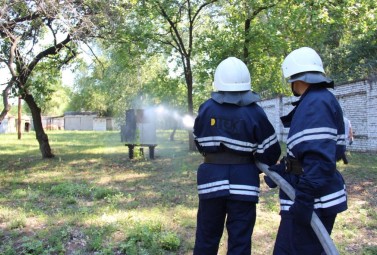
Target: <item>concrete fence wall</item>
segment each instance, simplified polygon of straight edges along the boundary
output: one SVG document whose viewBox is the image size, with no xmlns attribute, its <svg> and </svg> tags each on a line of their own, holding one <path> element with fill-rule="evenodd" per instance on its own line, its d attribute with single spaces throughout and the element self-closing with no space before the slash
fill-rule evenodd
<svg viewBox="0 0 377 255">
<path fill-rule="evenodd" d="M 330 89 L 331 92 L 335 95 L 342 107 L 345 115 L 351 122 L 352 127 L 354 134 L 354 143 L 346 149 L 348 150 L 366 152 L 377 152 L 377 79 L 365 80 L 352 82 L 352 83 L 337 85 L 334 90 Z M 285 115 L 293 109 L 292 103 L 298 99 L 294 97 L 279 97 L 271 99 L 264 100 L 259 103 L 265 111 L 271 123 L 273 124 L 278 135 L 279 140 L 285 142 L 289 129 L 285 129 L 281 124 L 280 117 Z"/>
</svg>

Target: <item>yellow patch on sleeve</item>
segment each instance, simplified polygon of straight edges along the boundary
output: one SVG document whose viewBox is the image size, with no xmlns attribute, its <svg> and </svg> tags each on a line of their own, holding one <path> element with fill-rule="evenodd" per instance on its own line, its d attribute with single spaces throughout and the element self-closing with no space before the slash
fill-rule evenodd
<svg viewBox="0 0 377 255">
<path fill-rule="evenodd" d="M 212 118 L 211 119 L 211 126 L 214 126 L 216 122 L 216 119 Z"/>
</svg>

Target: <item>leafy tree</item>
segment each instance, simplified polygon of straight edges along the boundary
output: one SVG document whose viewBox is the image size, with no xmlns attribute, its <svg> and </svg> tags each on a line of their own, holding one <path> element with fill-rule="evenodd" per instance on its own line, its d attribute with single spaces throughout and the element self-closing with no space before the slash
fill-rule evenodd
<svg viewBox="0 0 377 255">
<path fill-rule="evenodd" d="M 377 56 L 377 33 L 358 39 L 353 39 L 351 44 L 344 45 L 333 50 L 330 56 L 327 56 L 329 64 L 328 69 L 329 67 L 330 72 L 329 73 L 331 77 L 339 83 L 344 82 L 360 79 L 365 79 L 373 75 L 377 74 L 377 59 L 372 56 Z"/>
<path fill-rule="evenodd" d="M 350 0 L 346 1 L 292 1 L 292 4 L 283 6 L 279 9 L 274 8 L 272 14 L 276 21 L 279 14 L 282 17 L 276 25 L 276 31 L 280 31 L 283 36 L 282 40 L 286 43 L 282 45 L 284 57 L 290 51 L 296 48 L 304 46 L 308 46 L 317 50 L 321 56 L 324 62 L 327 74 L 334 78 L 337 82 L 354 80 L 367 77 L 375 68 L 375 57 L 376 47 L 374 43 L 376 36 L 374 35 L 377 27 L 376 16 L 376 2 L 368 0 Z"/>
<path fill-rule="evenodd" d="M 326 43 L 333 47 L 326 47 L 326 51 L 324 55 L 326 63 L 328 63 L 328 74 L 338 82 L 345 82 L 360 79 L 364 79 L 372 75 L 377 73 L 377 63 L 376 59 L 377 51 L 377 19 L 376 15 L 377 11 L 377 6 L 376 1 L 364 0 L 362 1 L 346 1 L 342 4 L 342 8 L 338 12 L 338 19 L 334 20 L 330 34 L 329 39 Z M 336 44 L 330 42 L 335 40 Z M 335 36 L 330 36 L 334 34 Z"/>
<path fill-rule="evenodd" d="M 267 90 L 275 94 L 288 93 L 287 87 L 281 78 L 280 65 L 284 57 L 293 49 L 304 46 L 308 46 L 317 50 L 323 58 L 327 73 L 337 80 L 350 80 L 365 77 L 375 69 L 375 45 L 376 17 L 376 1 L 364 0 L 358 1 L 279 1 L 275 6 L 273 1 L 254 2 L 242 1 L 234 1 L 243 4 L 248 4 L 253 6 L 247 10 L 258 10 L 258 6 L 269 6 L 268 10 L 260 12 L 258 16 L 253 18 L 250 24 L 250 31 L 248 35 L 252 37 L 244 44 L 249 46 L 249 55 L 251 60 L 250 67 L 252 74 L 254 87 L 260 91 Z M 231 20 L 235 19 L 236 22 L 244 18 L 239 18 L 241 12 L 231 12 Z M 240 5 L 235 8 L 240 9 Z"/>
<path fill-rule="evenodd" d="M 185 98 L 183 97 L 185 90 L 184 84 L 180 78 L 172 78 L 168 68 L 166 58 L 162 55 L 154 55 L 149 57 L 141 55 L 137 56 L 130 56 L 128 51 L 123 48 L 124 45 L 118 45 L 119 48 L 113 48 L 108 55 L 109 59 L 101 61 L 103 65 L 97 64 L 90 69 L 84 64 L 76 81 L 71 104 L 71 109 L 76 110 L 85 109 L 83 110 L 97 111 L 103 115 L 120 117 L 124 115 L 125 110 L 129 108 L 145 108 L 154 105 L 164 104 L 166 106 L 181 109 L 187 105 Z"/>
<path fill-rule="evenodd" d="M 106 95 L 101 84 L 104 74 L 102 70 L 98 65 L 93 68 L 89 68 L 85 62 L 81 62 L 78 69 L 79 69 L 76 73 L 77 75 L 75 81 L 74 90 L 71 95 L 70 108 L 71 110 L 82 111 L 93 111 L 98 113 L 102 116 L 108 116 L 111 111 L 106 101 Z M 103 64 L 103 61 L 100 62 Z"/>
<path fill-rule="evenodd" d="M 180 2 L 172 0 L 131 1 L 124 5 L 118 5 L 119 15 L 113 18 L 103 26 L 101 43 L 98 47 L 104 51 L 100 62 L 93 66 L 84 66 L 77 80 L 73 105 L 77 109 L 95 110 L 104 115 L 121 115 L 124 110 L 141 104 L 140 99 L 144 105 L 153 104 L 168 101 L 176 107 L 187 107 L 189 113 L 208 97 L 211 87 L 214 70 L 221 60 L 229 56 L 235 56 L 244 60 L 248 65 L 252 75 L 253 89 L 258 92 L 268 91 L 273 95 L 291 93 L 281 77 L 280 64 L 287 53 L 298 47 L 307 46 L 313 47 L 322 55 L 329 74 L 340 74 L 342 70 L 347 70 L 347 79 L 351 79 L 359 75 L 368 67 L 368 73 L 374 70 L 375 35 L 376 27 L 374 1 L 368 0 L 350 1 L 296 1 L 288 0 L 276 1 L 272 0 L 256 1 L 246 0 L 216 1 L 193 0 Z M 174 76 L 168 69 L 175 65 Z M 368 49 L 367 55 L 363 50 Z M 167 59 L 170 64 L 167 68 Z"/>
<path fill-rule="evenodd" d="M 121 49 L 112 46 L 112 48 L 107 50 L 107 53 L 102 56 L 99 62 L 89 67 L 87 63 L 82 63 L 79 69 L 78 75 L 76 79 L 71 106 L 72 110 L 86 110 L 95 111 L 104 116 L 118 116 L 124 114 L 125 109 L 135 106 L 136 99 L 141 87 L 141 76 L 140 71 L 142 67 L 142 61 L 140 61 L 139 56 L 130 56 L 128 51 L 121 47 Z"/>
<path fill-rule="evenodd" d="M 40 108 L 42 114 L 47 115 L 62 115 L 68 104 L 69 98 L 70 89 L 66 87 L 63 87 L 62 82 L 61 71 L 57 69 L 54 65 L 47 62 L 41 62 L 34 70 L 27 82 L 25 86 L 34 97 L 37 104 Z M 29 108 L 25 108 L 26 111 L 30 112 Z"/>
<path fill-rule="evenodd" d="M 187 94 L 187 106 L 188 114 L 193 115 L 193 60 L 196 49 L 195 44 L 195 40 L 200 24 L 201 16 L 207 8 L 218 0 L 190 0 L 184 1 L 160 0 L 144 1 L 137 10 L 138 15 L 150 18 L 149 25 L 153 30 L 147 30 L 144 34 L 158 47 L 165 50 L 166 53 L 170 53 L 173 60 L 181 67 L 186 84 Z M 192 135 L 189 135 L 190 141 L 189 143 L 190 149 L 195 149 Z M 153 24 L 150 23 L 153 20 Z"/>
<path fill-rule="evenodd" d="M 100 30 L 93 29 L 95 24 L 106 25 L 104 16 L 109 14 L 113 3 L 96 3 L 70 0 L 57 2 L 48 0 L 38 1 L 29 1 L 15 0 L 8 3 L 1 8 L 0 35 L 3 40 L 0 43 L 0 60 L 7 68 L 11 76 L 3 92 L 4 109 L 0 115 L 0 121 L 10 109 L 8 98 L 11 93 L 21 96 L 29 107 L 32 114 L 36 135 L 43 158 L 49 158 L 54 157 L 49 144 L 48 137 L 43 129 L 40 115 L 41 109 L 38 105 L 34 94 L 37 90 L 40 98 L 51 91 L 40 83 L 33 83 L 30 79 L 37 66 L 48 60 L 50 70 L 58 70 L 77 55 L 77 42 L 82 41 Z M 36 74 L 34 80 L 38 80 Z M 108 10 L 103 12 L 99 10 Z"/>
</svg>

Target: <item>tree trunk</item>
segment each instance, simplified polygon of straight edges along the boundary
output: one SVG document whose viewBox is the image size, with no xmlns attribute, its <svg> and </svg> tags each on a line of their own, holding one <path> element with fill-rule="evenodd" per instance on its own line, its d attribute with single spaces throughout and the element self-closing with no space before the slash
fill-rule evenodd
<svg viewBox="0 0 377 255">
<path fill-rule="evenodd" d="M 248 49 L 250 42 L 249 34 L 250 30 L 251 19 L 249 18 L 248 17 L 245 21 L 244 33 L 245 39 L 244 37 L 243 54 L 243 60 L 246 65 L 248 65 L 249 51 Z"/>
<path fill-rule="evenodd" d="M 11 83 L 8 83 L 8 84 L 5 89 L 4 89 L 2 93 L 4 109 L 1 111 L 0 116 L 0 123 L 1 123 L 7 114 L 10 110 L 11 109 L 11 105 L 9 104 L 8 97 L 10 93 L 11 87 Z"/>
<path fill-rule="evenodd" d="M 175 139 L 175 134 L 177 129 L 177 125 L 175 123 L 172 133 L 171 132 L 170 136 L 169 140 L 171 141 L 174 141 Z"/>
<path fill-rule="evenodd" d="M 23 98 L 28 105 L 32 114 L 33 121 L 34 127 L 36 134 L 36 139 L 37 139 L 39 143 L 39 147 L 42 155 L 42 158 L 51 158 L 55 157 L 51 150 L 49 143 L 48 137 L 43 128 L 41 114 L 41 110 L 37 105 L 32 95 L 25 95 L 24 98 Z"/>
<path fill-rule="evenodd" d="M 191 66 L 190 60 L 187 56 L 186 59 L 186 70 L 185 75 L 187 87 L 187 94 L 188 110 L 188 114 L 193 117 L 193 98 L 192 94 L 193 86 L 193 82 Z M 189 130 L 188 134 L 189 136 L 189 150 L 192 151 L 196 151 L 197 149 L 195 144 L 194 139 L 192 132 L 192 130 Z"/>
<path fill-rule="evenodd" d="M 170 139 L 168 140 L 172 141 L 175 141 L 174 135 L 175 136 L 176 129 L 175 127 L 170 135 Z"/>
</svg>

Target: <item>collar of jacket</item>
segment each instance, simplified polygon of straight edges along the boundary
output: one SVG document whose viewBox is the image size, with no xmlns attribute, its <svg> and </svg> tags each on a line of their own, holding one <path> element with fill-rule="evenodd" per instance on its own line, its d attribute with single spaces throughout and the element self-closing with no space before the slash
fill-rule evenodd
<svg viewBox="0 0 377 255">
<path fill-rule="evenodd" d="M 252 91 L 236 91 L 238 92 L 232 91 L 220 91 L 216 92 L 212 92 L 211 94 L 211 98 L 218 103 L 221 104 L 225 103 L 232 104 L 240 106 L 246 106 L 259 101 L 261 100 L 259 95 L 256 93 Z"/>
<path fill-rule="evenodd" d="M 308 93 L 313 90 L 322 89 L 327 89 L 319 85 L 315 85 L 313 84 L 308 87 L 308 88 L 300 97 L 297 101 L 293 102 L 292 103 L 292 104 L 294 107 L 292 111 L 286 115 L 281 117 L 280 120 L 281 118 L 282 123 L 285 128 L 289 128 L 290 127 L 293 116 L 296 110 L 299 105 L 303 100 Z"/>
</svg>

